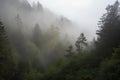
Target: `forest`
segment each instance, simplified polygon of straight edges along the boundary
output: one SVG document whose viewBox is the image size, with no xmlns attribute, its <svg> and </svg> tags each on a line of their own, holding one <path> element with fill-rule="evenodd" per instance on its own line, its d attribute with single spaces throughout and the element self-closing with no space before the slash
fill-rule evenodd
<svg viewBox="0 0 120 80">
<path fill-rule="evenodd" d="M 39 1 L 36 5 L 35 3 L 32 7 L 26 0 L 21 1 L 17 0 L 0 0 L 0 80 L 120 80 L 120 9 L 119 5 L 120 5 L 118 0 L 114 2 L 114 4 L 106 6 L 106 11 L 103 15 L 98 22 L 98 30 L 96 30 L 96 32 L 97 38 L 93 38 L 92 42 L 88 40 L 84 32 L 75 33 L 79 35 L 77 38 L 72 36 L 72 31 L 71 31 L 75 25 L 74 24 L 74 23 L 65 17 L 56 15 L 51 12 L 47 9 L 44 8 Z"/>
</svg>

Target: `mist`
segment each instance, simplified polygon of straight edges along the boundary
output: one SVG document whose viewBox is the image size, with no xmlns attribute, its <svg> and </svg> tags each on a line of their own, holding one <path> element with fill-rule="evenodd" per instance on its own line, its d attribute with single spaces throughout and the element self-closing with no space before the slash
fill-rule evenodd
<svg viewBox="0 0 120 80">
<path fill-rule="evenodd" d="M 82 32 L 84 32 L 88 39 L 89 40 L 91 41 L 91 39 L 92 41 L 95 36 L 96 38 L 96 30 L 98 29 L 97 24 L 99 20 L 99 19 L 102 15 L 102 14 L 106 12 L 105 10 L 106 6 L 106 5 L 111 4 L 113 4 L 115 0 L 108 0 L 110 1 L 106 0 L 28 0 L 31 4 L 31 6 L 33 2 L 37 3 L 38 1 L 46 8 L 47 8 L 56 14 L 60 15 L 64 15 L 67 18 L 72 21 L 76 24 L 77 24 L 77 29 L 75 26 L 77 33 Z M 74 37 L 76 35 L 75 33 Z"/>
<path fill-rule="evenodd" d="M 118 0 L 114 3 L 113 2 L 114 0 L 109 1 L 105 1 L 101 0 L 102 1 L 90 0 L 86 1 L 82 0 L 59 0 L 61 1 L 55 0 L 15 0 L 0 0 L 0 80 L 112 80 L 110 79 L 118 80 L 120 79 L 118 75 L 119 73 L 119 63 L 120 43 L 120 8 L 119 6 L 120 4 Z M 115 70 L 115 72 L 112 71 Z M 113 75 L 111 76 L 108 75 Z"/>
<path fill-rule="evenodd" d="M 95 36 L 95 30 L 93 33 L 93 30 L 89 29 L 87 30 L 83 22 L 79 22 L 83 24 L 79 24 L 75 22 L 76 21 L 70 19 L 67 17 L 63 15 L 61 15 L 54 13 L 47 8 L 43 6 L 40 2 L 37 2 L 33 4 L 29 4 L 27 0 L 20 0 L 21 5 L 17 2 L 19 1 L 9 0 L 10 1 L 6 0 L 3 1 L 1 0 L 2 1 L 1 4 L 1 17 L 4 17 L 4 20 L 6 17 L 6 20 L 11 21 L 15 22 L 14 21 L 16 16 L 19 15 L 21 18 L 23 23 L 26 27 L 31 28 L 37 23 L 40 24 L 42 31 L 46 31 L 49 27 L 53 25 L 59 28 L 60 35 L 63 36 L 65 34 L 66 34 L 70 37 L 73 37 L 73 39 L 77 38 L 81 32 L 84 32 L 86 35 L 89 41 L 91 41 Z"/>
<path fill-rule="evenodd" d="M 15 53 L 18 53 L 16 54 L 21 55 L 22 60 L 23 59 L 27 56 L 30 56 L 34 55 L 34 51 L 39 54 L 38 55 L 41 62 L 42 60 L 41 64 L 44 64 L 44 66 L 51 62 L 57 57 L 63 56 L 67 53 L 66 52 L 64 48 L 66 48 L 66 50 L 69 45 L 75 44 L 75 40 L 76 40 L 78 36 L 81 32 L 77 30 L 77 26 L 75 23 L 63 16 L 60 16 L 55 14 L 48 9 L 43 7 L 40 2 L 35 3 L 34 5 L 30 5 L 28 1 L 26 0 L 1 0 L 0 3 L 0 17 L 4 24 L 5 25 L 7 34 L 14 49 Z M 55 54 L 56 50 L 58 52 Z M 31 48 L 30 50 L 28 49 Z"/>
<path fill-rule="evenodd" d="M 29 2 L 26 0 L 0 0 L 0 17 L 4 24 L 6 28 L 7 34 L 14 49 L 14 51 L 20 55 L 23 60 L 26 56 L 35 54 L 34 53 L 34 51 L 37 51 L 41 64 L 45 64 L 43 65 L 45 66 L 57 57 L 63 56 L 66 54 L 66 50 L 68 46 L 73 45 L 75 51 L 75 49 L 76 49 L 74 45 L 79 35 L 84 32 L 85 36 L 86 36 L 88 41 L 94 40 L 92 39 L 96 37 L 95 34 L 95 30 L 93 33 L 93 25 L 88 24 L 90 23 L 87 21 L 86 21 L 88 25 L 90 25 L 90 28 L 86 27 L 82 24 L 86 24 L 85 23 L 80 21 L 81 23 L 79 24 L 73 20 L 66 16 L 54 13 L 54 11 L 50 10 L 46 7 L 42 5 L 39 1 L 37 2 Z M 28 49 L 31 48 L 31 51 Z M 82 20 L 84 20 L 83 18 Z M 21 39 L 22 37 L 22 41 Z"/>
</svg>

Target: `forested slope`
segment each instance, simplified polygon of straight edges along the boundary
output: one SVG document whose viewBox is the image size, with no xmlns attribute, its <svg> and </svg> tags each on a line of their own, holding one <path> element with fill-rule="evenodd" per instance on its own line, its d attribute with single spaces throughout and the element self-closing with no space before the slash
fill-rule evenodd
<svg viewBox="0 0 120 80">
<path fill-rule="evenodd" d="M 81 33 L 73 44 L 69 36 L 66 35 L 61 33 L 60 30 L 66 26 L 71 25 L 73 26 L 71 22 L 68 20 L 64 18 L 58 20 L 58 23 L 53 21 L 46 25 L 47 29 L 42 29 L 43 23 L 45 23 L 46 22 L 41 22 L 43 18 L 41 18 L 39 22 L 35 24 L 32 28 L 31 28 L 27 26 L 33 25 L 29 22 L 25 22 L 26 20 L 22 20 L 22 19 L 18 13 L 14 19 L 10 19 L 14 21 L 9 21 L 10 18 L 6 18 L 9 16 L 3 16 L 3 13 L 1 12 L 0 13 L 1 18 L 0 23 L 0 80 L 120 80 L 120 26 L 120 16 L 119 11 L 120 13 L 119 3 L 117 0 L 113 5 L 109 5 L 106 9 L 106 13 L 101 17 L 99 23 L 98 21 L 98 25 L 99 29 L 96 31 L 97 37 L 97 39 L 92 41 L 91 46 L 89 42 L 87 42 L 87 38 L 84 33 L 81 32 Z M 32 7 L 31 7 L 28 2 L 24 2 L 24 4 L 16 0 L 11 0 L 19 6 L 20 10 L 26 9 L 24 10 L 27 11 L 22 13 L 24 13 L 33 11 L 40 11 L 40 12 L 44 10 L 40 4 L 39 2 L 36 6 Z M 9 0 L 0 0 L 4 3 Z M 29 25 L 25 25 L 25 23 L 30 23 Z M 64 35 L 64 39 L 60 37 Z M 60 24 L 65 26 L 60 27 Z M 1 3 L 0 6 L 4 6 Z M 39 14 L 43 16 L 43 13 Z M 51 19 L 56 19 L 55 17 Z M 0 8 L 0 10 L 2 10 L 2 8 Z M 55 26 L 58 25 L 58 27 Z M 44 14 L 46 17 L 45 13 Z"/>
</svg>

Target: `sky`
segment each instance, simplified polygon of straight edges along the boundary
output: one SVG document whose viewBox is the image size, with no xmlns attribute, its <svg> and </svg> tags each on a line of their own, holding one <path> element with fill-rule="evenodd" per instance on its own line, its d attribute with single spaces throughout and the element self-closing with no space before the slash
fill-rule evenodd
<svg viewBox="0 0 120 80">
<path fill-rule="evenodd" d="M 28 0 L 30 3 L 39 1 L 43 6 L 43 7 L 47 8 L 56 14 L 65 16 L 66 17 L 74 22 L 78 25 L 79 29 L 81 29 L 81 27 L 85 27 L 84 28 L 88 33 L 92 33 L 93 34 L 92 38 L 95 34 L 97 29 L 98 29 L 97 24 L 99 20 L 99 19 L 103 14 L 104 12 L 105 14 L 105 9 L 108 4 L 112 4 L 117 0 Z"/>
</svg>

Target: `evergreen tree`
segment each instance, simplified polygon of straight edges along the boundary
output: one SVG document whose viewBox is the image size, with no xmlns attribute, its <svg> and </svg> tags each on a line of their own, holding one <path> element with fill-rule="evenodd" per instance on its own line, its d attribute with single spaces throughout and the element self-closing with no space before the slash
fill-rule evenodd
<svg viewBox="0 0 120 80">
<path fill-rule="evenodd" d="M 14 65 L 15 67 L 13 59 L 12 51 L 10 47 L 10 44 L 7 38 L 4 26 L 1 21 L 0 23 L 0 80 L 12 80 L 12 78 L 14 75 Z"/>
<path fill-rule="evenodd" d="M 38 47 L 41 49 L 42 47 L 42 43 L 43 39 L 42 32 L 40 28 L 39 24 L 36 24 L 34 28 L 33 35 L 33 41 L 37 46 Z"/>
<path fill-rule="evenodd" d="M 104 60 L 101 65 L 100 67 L 99 76 L 99 78 L 98 76 L 96 80 L 120 80 L 120 75 L 119 77 L 120 71 L 120 48 L 116 48 L 115 47 L 114 52 L 111 58 L 109 59 Z"/>
<path fill-rule="evenodd" d="M 86 38 L 83 33 L 81 33 L 76 42 L 75 45 L 77 47 L 77 51 L 80 52 L 82 52 L 83 48 L 83 47 L 87 45 L 86 40 L 87 42 Z"/>
<path fill-rule="evenodd" d="M 67 52 L 69 53 L 65 56 L 69 57 L 73 55 L 73 51 L 71 50 L 73 50 L 73 46 L 71 44 L 66 51 Z"/>
<path fill-rule="evenodd" d="M 25 34 L 23 32 L 23 28 L 24 28 L 21 17 L 20 17 L 18 13 L 15 19 L 16 21 L 16 25 L 17 27 L 15 31 L 14 31 L 12 36 L 14 37 L 11 37 L 11 40 L 13 45 L 17 50 L 19 53 L 22 59 L 24 57 L 25 59 L 27 55 L 26 46 L 26 41 Z"/>
<path fill-rule="evenodd" d="M 43 9 L 42 4 L 41 6 L 40 2 L 37 2 L 37 10 L 42 11 Z"/>
<path fill-rule="evenodd" d="M 120 18 L 118 13 L 119 7 L 119 3 L 117 0 L 114 5 L 110 5 L 106 8 L 107 12 L 107 13 L 102 16 L 101 21 L 99 21 L 99 30 L 97 31 L 98 39 L 97 43 L 96 44 L 96 52 L 97 54 L 101 59 L 112 55 L 113 48 L 118 46 L 120 42 Z"/>
</svg>

